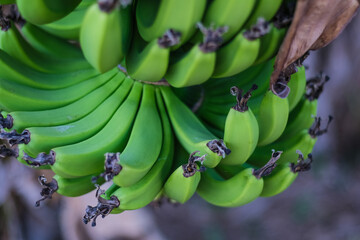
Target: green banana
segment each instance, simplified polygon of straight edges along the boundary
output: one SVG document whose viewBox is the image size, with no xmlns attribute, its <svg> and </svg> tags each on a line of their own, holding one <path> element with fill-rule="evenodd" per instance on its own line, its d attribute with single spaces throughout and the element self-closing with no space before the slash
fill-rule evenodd
<svg viewBox="0 0 360 240">
<path fill-rule="evenodd" d="M 103 170 L 104 166 L 103 155 L 107 152 L 121 152 L 125 147 L 131 132 L 131 130 L 140 102 L 143 85 L 139 82 L 135 82 L 129 95 L 122 105 L 119 107 L 110 120 L 102 129 L 102 130 L 92 137 L 78 143 L 70 145 L 59 147 L 52 149 L 56 153 L 55 162 L 51 167 L 54 172 L 60 176 L 65 177 L 77 177 L 89 175 Z"/>
<path fill-rule="evenodd" d="M 43 197 L 37 201 L 35 205 L 36 207 L 40 206 L 40 202 L 47 199 L 51 199 L 53 194 L 56 192 L 64 196 L 75 197 L 83 195 L 95 189 L 95 185 L 91 181 L 92 176 L 87 176 L 78 178 L 68 179 L 60 177 L 55 175 L 49 183 L 46 178 L 43 174 L 42 176 L 37 177 L 39 182 L 42 187 L 40 194 Z M 105 181 L 99 180 L 98 184 L 101 184 Z"/>
<path fill-rule="evenodd" d="M 259 125 L 259 135 L 258 146 L 264 146 L 268 144 L 273 142 L 280 137 L 284 130 L 286 126 L 289 114 L 289 105 L 287 99 L 283 99 L 277 96 L 271 91 L 269 90 L 265 95 L 261 103 L 258 113 L 255 115 Z"/>
<path fill-rule="evenodd" d="M 209 79 L 213 73 L 215 66 L 216 56 L 216 52 L 215 52 L 222 42 L 222 34 L 228 30 L 224 27 L 220 27 L 216 29 L 210 28 L 205 28 L 202 24 L 197 24 L 204 36 L 204 40 L 202 43 L 193 45 L 189 51 L 182 52 L 182 48 L 177 52 L 172 61 L 170 61 L 165 77 L 171 86 L 179 88 L 179 87 L 183 87 L 197 85 L 203 83 Z"/>
<path fill-rule="evenodd" d="M 84 59 L 81 49 L 73 44 L 70 43 L 63 39 L 49 33 L 45 31 L 37 26 L 30 23 L 25 23 L 25 25 L 21 27 L 21 32 L 24 36 L 24 37 L 31 45 L 33 47 L 40 52 L 44 54 L 50 55 L 52 57 L 68 59 L 77 58 Z M 46 39 L 46 41 L 43 40 Z"/>
<path fill-rule="evenodd" d="M 286 28 L 282 28 L 280 29 L 276 27 L 275 27 L 273 23 L 270 23 L 270 32 L 261 38 L 260 39 L 260 47 L 258 55 L 256 61 L 252 64 L 256 65 L 275 57 L 281 45 L 286 33 Z"/>
<path fill-rule="evenodd" d="M 219 140 L 209 131 L 186 105 L 174 95 L 169 87 L 160 87 L 171 122 L 176 136 L 184 148 L 190 153 L 198 151 L 200 155 L 207 155 L 203 165 L 210 167 L 215 167 L 220 161 L 224 157 L 231 152 L 226 147 L 222 140 Z"/>
<path fill-rule="evenodd" d="M 117 70 L 82 82 L 66 88 L 54 90 L 48 90 L 38 89 L 2 79 L 0 79 L 0 91 L 2 98 L 0 104 L 0 108 L 9 111 L 33 111 L 53 109 L 61 107 L 71 103 L 85 96 L 92 91 L 110 80 L 116 74 Z M 83 90 L 79 93 L 79 89 Z"/>
<path fill-rule="evenodd" d="M 166 181 L 163 188 L 163 192 L 166 197 L 173 201 L 183 204 L 189 200 L 195 193 L 201 178 L 200 172 L 204 170 L 202 168 L 198 169 L 196 162 L 201 162 L 201 165 L 206 155 L 200 156 L 195 156 L 196 152 L 191 153 L 187 163 L 183 164 L 186 159 L 187 155 L 185 150 L 180 146 L 177 151 L 176 158 L 174 164 L 175 169 Z"/>
<path fill-rule="evenodd" d="M 27 86 L 42 89 L 56 89 L 68 87 L 81 82 L 85 80 L 99 76 L 99 73 L 94 69 L 89 68 L 87 69 L 80 69 L 76 71 L 64 73 L 47 73 L 38 71 L 32 68 L 12 57 L 8 54 L 0 49 L 0 58 L 1 78 L 13 81 L 17 83 L 27 85 Z M 110 71 L 114 71 L 114 69 Z"/>
<path fill-rule="evenodd" d="M 78 6 L 81 0 L 50 0 L 52 1 L 44 0 L 35 0 L 31 1 L 25 0 L 16 0 L 16 3 L 22 17 L 31 23 L 40 25 L 52 22 L 62 18 L 66 16 Z"/>
<path fill-rule="evenodd" d="M 169 58 L 170 54 L 170 47 L 175 45 L 179 43 L 179 34 L 172 30 L 168 30 L 162 37 L 155 39 L 148 43 L 141 39 L 140 34 L 135 34 L 133 42 L 132 40 L 132 45 L 126 57 L 126 69 L 128 74 L 134 79 L 144 81 L 148 81 L 152 82 L 161 80 L 165 74 L 168 67 Z"/>
<path fill-rule="evenodd" d="M 289 107 L 289 111 L 291 112 L 297 105 L 301 99 L 305 92 L 306 84 L 305 68 L 306 67 L 303 66 L 299 67 L 297 72 L 291 75 L 290 82 L 289 80 L 288 87 L 290 88 L 290 92 L 287 98 L 288 99 Z"/>
<path fill-rule="evenodd" d="M 53 22 L 43 25 L 38 26 L 49 33 L 59 37 L 62 38 L 70 40 L 78 40 L 79 38 L 81 25 L 88 8 L 86 5 L 86 7 L 82 7 L 79 5 L 76 9 L 69 14 L 63 18 Z"/>
<path fill-rule="evenodd" d="M 105 72 L 117 66 L 121 61 L 126 53 L 127 53 L 131 38 L 132 29 L 131 12 L 131 7 L 122 8 L 118 5 L 113 3 L 113 1 L 100 1 L 92 5 L 87 11 L 81 26 L 80 33 L 80 44 L 85 57 L 92 66 L 100 72 Z"/>
<path fill-rule="evenodd" d="M 114 191 L 110 196 L 116 196 L 120 202 L 119 209 L 124 210 L 132 210 L 140 208 L 145 206 L 151 202 L 157 195 L 160 191 L 170 171 L 172 163 L 172 159 L 174 154 L 174 140 L 173 135 L 170 124 L 160 92 L 156 89 L 156 95 L 157 103 L 161 117 L 162 121 L 163 131 L 163 136 L 164 140 L 162 144 L 162 148 L 158 158 L 154 165 L 146 175 L 139 181 L 133 185 L 126 187 L 121 187 Z"/>
<path fill-rule="evenodd" d="M 129 78 L 126 78 L 123 83 L 119 86 L 117 90 L 102 103 L 90 113 L 77 121 L 57 126 L 39 127 L 31 127 L 26 129 L 31 132 L 31 140 L 29 144 L 25 145 L 25 151 L 30 155 L 36 155 L 41 152 L 49 152 L 51 148 L 73 144 L 89 138 L 97 133 L 111 118 L 114 113 L 127 97 L 133 84 L 133 80 Z"/>
<path fill-rule="evenodd" d="M 161 120 L 156 106 L 155 91 L 155 87 L 151 85 L 144 85 L 143 94 L 139 110 L 136 117 L 128 142 L 125 148 L 121 153 L 121 160 L 119 164 L 121 164 L 122 168 L 121 172 L 113 178 L 113 182 L 119 186 L 126 187 L 134 184 L 140 180 L 149 171 L 156 161 L 159 156 L 163 139 Z"/>
<path fill-rule="evenodd" d="M 312 157 L 311 153 L 308 155 L 308 159 L 306 161 L 300 151 L 298 153 L 299 155 L 297 163 L 285 164 L 276 168 L 270 176 L 264 177 L 264 183 L 263 190 L 260 196 L 263 197 L 270 197 L 281 193 L 287 189 L 294 181 L 298 175 L 299 172 L 307 171 L 311 169 Z"/>
<path fill-rule="evenodd" d="M 92 68 L 85 59 L 62 59 L 41 53 L 30 45 L 23 37 L 19 31 L 14 24 L 10 24 L 12 26 L 5 31 L 0 31 L 0 48 L 7 53 L 12 57 L 22 62 L 35 70 L 48 73 L 54 73 L 58 74 L 63 73 L 68 73 L 85 69 Z"/>
<path fill-rule="evenodd" d="M 229 110 L 229 112 L 226 118 L 224 134 L 224 141 L 231 151 L 231 154 L 224 159 L 220 164 L 231 165 L 239 165 L 244 163 L 251 155 L 255 149 L 258 141 L 259 135 L 259 127 L 256 119 L 254 115 L 247 105 L 247 102 L 251 96 L 251 92 L 257 88 L 257 85 L 254 85 L 246 94 L 242 95 L 243 91 L 234 86 L 231 90 L 233 95 L 236 96 L 237 104 Z"/>
<path fill-rule="evenodd" d="M 224 26 L 228 26 L 229 30 L 223 35 L 224 42 L 226 42 L 232 38 L 241 28 L 249 16 L 255 5 L 256 0 L 216 0 L 209 2 L 207 8 L 202 21 L 205 25 L 209 25 L 213 24 L 217 27 Z M 197 34 L 195 39 L 200 40 L 201 38 L 201 34 Z M 239 14 L 239 10 L 241 10 L 241 14 Z"/>
<path fill-rule="evenodd" d="M 264 182 L 263 177 L 268 175 L 276 166 L 276 161 L 281 157 L 281 153 L 276 152 L 265 166 L 257 170 L 250 168 L 245 168 L 235 175 L 228 179 L 224 179 L 217 173 L 215 169 L 208 169 L 202 173 L 201 180 L 198 187 L 197 192 L 204 200 L 214 205 L 224 207 L 236 207 L 244 205 L 254 200 L 259 197 L 263 189 Z"/>
<path fill-rule="evenodd" d="M 14 123 L 13 128 L 19 131 L 28 127 L 52 126 L 59 125 L 75 121 L 88 114 L 105 100 L 123 81 L 125 76 L 119 71 L 116 76 L 102 85 L 93 82 L 90 89 L 85 89 L 79 94 L 81 98 L 74 101 L 78 96 L 74 100 L 74 96 L 69 95 L 66 99 L 63 95 L 59 95 L 61 104 L 59 108 L 42 110 L 35 111 L 35 107 L 32 107 L 33 102 L 27 103 L 30 109 L 27 111 L 17 111 L 11 112 L 11 115 L 14 119 Z M 40 103 L 45 102 L 47 99 L 41 99 Z M 86 96 L 81 97 L 82 94 Z M 68 91 L 64 92 L 68 94 Z M 89 102 L 94 104 L 88 104 Z M 78 93 L 79 89 L 77 89 Z"/>
<path fill-rule="evenodd" d="M 274 17 L 281 5 L 283 1 L 284 0 L 271 0 L 273 1 L 265 0 L 257 0 L 252 12 L 250 16 L 245 25 L 246 28 L 256 23 L 258 19 L 259 18 L 263 18 L 267 21 L 269 21 Z"/>
<path fill-rule="evenodd" d="M 239 73 L 243 71 L 253 65 L 258 55 L 260 47 L 260 39 L 254 37 L 250 35 L 248 31 L 242 31 L 233 38 L 229 43 L 222 47 L 217 51 L 216 62 L 216 66 L 212 77 L 217 78 L 228 77 Z"/>
<path fill-rule="evenodd" d="M 141 36 L 144 40 L 150 42 L 155 39 L 161 37 L 167 30 L 172 29 L 181 33 L 180 44 L 175 46 L 177 47 L 185 43 L 193 34 L 196 30 L 195 24 L 200 21 L 204 13 L 206 4 L 206 0 L 184 0 L 180 1 L 172 0 L 167 1 L 153 0 L 138 0 L 136 4 L 136 20 L 138 29 Z"/>
</svg>

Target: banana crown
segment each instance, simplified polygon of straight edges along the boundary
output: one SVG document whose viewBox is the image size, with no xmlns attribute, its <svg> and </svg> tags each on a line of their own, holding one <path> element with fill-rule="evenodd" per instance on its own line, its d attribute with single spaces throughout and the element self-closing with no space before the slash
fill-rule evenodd
<svg viewBox="0 0 360 240">
<path fill-rule="evenodd" d="M 237 104 L 233 107 L 232 108 L 237 111 L 241 112 L 245 112 L 249 110 L 248 109 L 247 103 L 252 95 L 251 94 L 252 92 L 258 88 L 259 87 L 255 84 L 243 95 L 242 96 L 243 90 L 235 86 L 231 87 L 230 92 L 232 95 L 236 97 Z"/>
</svg>

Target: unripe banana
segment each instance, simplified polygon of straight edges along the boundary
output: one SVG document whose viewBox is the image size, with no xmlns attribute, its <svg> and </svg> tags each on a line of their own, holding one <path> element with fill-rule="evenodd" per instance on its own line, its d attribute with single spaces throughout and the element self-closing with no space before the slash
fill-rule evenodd
<svg viewBox="0 0 360 240">
<path fill-rule="evenodd" d="M 132 42 L 132 45 L 126 57 L 126 69 L 128 74 L 134 79 L 153 82 L 161 80 L 165 74 L 168 66 L 170 53 L 170 47 L 178 44 L 180 34 L 172 30 L 169 30 L 160 38 L 155 39 L 148 43 L 144 42 L 138 34 L 135 34 L 134 39 Z"/>
<path fill-rule="evenodd" d="M 215 167 L 220 161 L 224 157 L 231 152 L 226 147 L 222 140 L 218 140 L 201 122 L 187 106 L 180 100 L 176 97 L 169 87 L 160 87 L 165 103 L 175 134 L 182 145 L 186 149 L 189 154 L 198 150 L 200 155 L 206 155 L 204 165 L 208 167 Z"/>
<path fill-rule="evenodd" d="M 87 11 L 81 26 L 80 35 L 80 44 L 85 57 L 94 68 L 101 72 L 105 72 L 115 67 L 120 63 L 127 51 L 130 43 L 132 26 L 131 15 L 131 7 L 121 8 L 116 2 L 110 1 L 101 1 L 92 5 Z"/>
<path fill-rule="evenodd" d="M 141 36 L 144 40 L 149 42 L 162 36 L 168 29 L 172 29 L 181 33 L 180 43 L 179 46 L 185 43 L 192 35 L 195 31 L 197 22 L 201 21 L 205 8 L 206 0 L 184 0 L 180 1 L 174 0 L 162 1 L 142 0 L 138 0 L 136 4 L 136 20 L 138 29 Z"/>
<path fill-rule="evenodd" d="M 268 91 L 265 95 L 260 105 L 259 112 L 255 115 L 259 125 L 259 135 L 258 146 L 264 146 L 269 144 L 273 142 L 280 137 L 284 130 L 286 126 L 288 118 L 289 112 L 289 107 L 287 99 L 283 99 L 275 95 L 272 91 Z"/>
<path fill-rule="evenodd" d="M 204 200 L 214 205 L 224 207 L 236 207 L 244 205 L 256 199 L 262 192 L 264 182 L 262 177 L 267 176 L 276 166 L 276 162 L 280 157 L 281 153 L 276 152 L 265 166 L 257 170 L 250 168 L 246 168 L 229 179 L 224 179 L 213 169 L 208 169 L 202 174 L 200 183 L 198 187 L 197 192 Z"/>
<path fill-rule="evenodd" d="M 144 85 L 143 94 L 140 106 L 127 144 L 125 148 L 121 153 L 121 159 L 119 164 L 122 166 L 121 172 L 113 178 L 113 182 L 119 186 L 123 187 L 127 187 L 132 185 L 139 181 L 143 177 L 144 177 L 154 164 L 159 156 L 163 139 L 161 121 L 158 110 L 157 110 L 155 94 L 155 87 L 151 85 Z"/>
<path fill-rule="evenodd" d="M 289 107 L 289 111 L 291 112 L 297 105 L 303 96 L 305 92 L 306 84 L 305 68 L 306 67 L 303 66 L 299 67 L 297 72 L 291 75 L 290 80 L 288 84 L 289 89 L 290 87 L 290 92 L 287 98 L 288 99 Z"/>
<path fill-rule="evenodd" d="M 53 0 L 49 1 L 45 0 L 34 0 L 30 1 L 26 0 L 17 0 L 16 3 L 21 14 L 23 18 L 30 22 L 34 24 L 38 24 L 39 25 L 49 23 L 64 17 L 76 8 L 81 1 L 82 0 Z"/>
<path fill-rule="evenodd" d="M 236 96 L 237 104 L 232 108 L 230 110 L 226 118 L 224 134 L 224 141 L 229 149 L 231 150 L 231 154 L 224 159 L 220 164 L 231 165 L 240 165 L 244 163 L 248 159 L 255 149 L 258 141 L 259 135 L 259 127 L 256 119 L 254 115 L 247 105 L 247 102 L 251 96 L 251 92 L 257 88 L 255 84 L 246 94 L 242 95 L 242 91 L 236 87 L 231 88 L 231 93 Z"/>
<path fill-rule="evenodd" d="M 281 5 L 283 1 L 284 0 L 271 0 L 273 1 L 265 0 L 257 0 L 253 11 L 250 16 L 245 25 L 245 27 L 249 27 L 257 22 L 258 18 L 263 18 L 267 21 L 269 21 L 274 17 Z"/>
</svg>

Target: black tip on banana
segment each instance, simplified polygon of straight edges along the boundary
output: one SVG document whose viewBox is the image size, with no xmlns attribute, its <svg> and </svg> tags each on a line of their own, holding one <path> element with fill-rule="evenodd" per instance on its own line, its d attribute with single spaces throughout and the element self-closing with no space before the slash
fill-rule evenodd
<svg viewBox="0 0 360 240">
<path fill-rule="evenodd" d="M 248 110 L 247 102 L 251 97 L 252 96 L 251 93 L 259 87 L 255 84 L 243 95 L 242 96 L 243 90 L 235 86 L 231 87 L 230 92 L 233 96 L 235 96 L 237 101 L 237 105 L 234 106 L 233 109 L 240 112 L 244 112 Z"/>
<path fill-rule="evenodd" d="M 195 175 L 196 172 L 203 172 L 207 169 L 203 166 L 203 162 L 205 159 L 206 155 L 200 156 L 196 156 L 194 155 L 200 152 L 198 151 L 194 151 L 196 152 L 191 153 L 189 157 L 188 162 L 187 164 L 182 165 L 183 171 L 183 176 L 187 178 L 192 176 Z M 201 165 L 199 169 L 197 169 L 197 165 L 196 162 L 200 162 Z"/>
<path fill-rule="evenodd" d="M 254 168 L 253 174 L 256 178 L 260 179 L 261 178 L 269 175 L 274 170 L 277 165 L 276 163 L 281 156 L 281 154 L 284 152 L 280 151 L 275 151 L 274 149 L 270 160 L 261 168 L 256 170 Z"/>
<path fill-rule="evenodd" d="M 323 129 L 321 129 L 321 121 L 322 121 L 321 117 L 315 117 L 314 123 L 313 124 L 309 129 L 308 131 L 311 137 L 314 138 L 315 138 L 324 134 L 327 133 L 329 126 L 333 119 L 333 116 L 329 115 L 328 117 L 328 121 L 326 127 Z"/>
<path fill-rule="evenodd" d="M 269 22 L 268 22 L 263 18 L 258 18 L 257 23 L 254 25 L 249 28 L 251 29 L 246 30 L 243 34 L 244 37 L 251 41 L 260 38 L 265 35 L 269 33 L 271 29 Z"/>
<path fill-rule="evenodd" d="M 311 169 L 311 165 L 313 161 L 312 153 L 308 154 L 308 158 L 305 160 L 303 155 L 301 151 L 300 150 L 296 150 L 296 152 L 299 156 L 298 159 L 297 164 L 291 163 L 290 166 L 292 172 L 294 173 L 308 171 Z"/>
<path fill-rule="evenodd" d="M 7 4 L 5 5 L 0 5 L 0 26 L 2 31 L 6 31 L 11 28 L 11 22 L 13 22 L 17 24 L 21 27 L 25 24 L 25 21 L 21 16 L 16 5 L 17 4 Z"/>
<path fill-rule="evenodd" d="M 45 200 L 48 199 L 52 199 L 52 195 L 58 190 L 58 184 L 56 180 L 54 179 L 53 178 L 51 182 L 47 182 L 47 179 L 42 175 L 43 176 L 39 176 L 38 179 L 39 182 L 43 188 L 40 193 L 40 194 L 42 197 L 40 200 L 36 201 L 35 206 L 38 207 L 40 206 L 40 202 Z"/>
<path fill-rule="evenodd" d="M 35 158 L 30 157 L 28 154 L 23 151 L 23 155 L 22 159 L 26 161 L 26 162 L 29 166 L 38 167 L 48 165 L 53 165 L 55 162 L 55 156 L 56 156 L 55 152 L 51 150 L 49 153 L 50 154 L 47 154 L 43 152 L 38 154 L 39 155 Z"/>
<path fill-rule="evenodd" d="M 30 133 L 28 130 L 24 130 L 21 134 L 18 133 L 14 130 L 10 132 L 7 132 L 2 129 L 0 129 L 0 139 L 5 140 L 7 140 L 10 146 L 13 146 L 17 144 L 28 144 L 30 141 Z"/>
<path fill-rule="evenodd" d="M 276 14 L 273 19 L 273 23 L 275 27 L 279 29 L 289 27 L 293 19 L 294 14 L 296 5 L 295 2 L 289 2 L 282 4 L 282 5 Z"/>
<path fill-rule="evenodd" d="M 220 47 L 223 42 L 223 40 L 222 35 L 228 31 L 228 26 L 224 26 L 213 29 L 213 28 L 212 24 L 209 28 L 204 27 L 202 23 L 197 23 L 197 26 L 200 30 L 204 36 L 203 41 L 199 46 L 201 50 L 205 53 L 209 53 L 214 52 Z"/>
<path fill-rule="evenodd" d="M 7 147 L 6 145 L 1 145 L 0 148 L 0 160 L 10 157 L 18 157 L 18 152 L 15 148 L 15 150 Z"/>
<path fill-rule="evenodd" d="M 101 11 L 109 13 L 110 12 L 119 4 L 119 0 L 98 0 L 98 4 L 99 8 Z"/>
<path fill-rule="evenodd" d="M 329 81 L 330 79 L 331 78 L 322 72 L 320 72 L 317 76 L 306 81 L 306 90 L 305 97 L 310 101 L 317 100 L 323 91 L 325 83 Z"/>
<path fill-rule="evenodd" d="M 217 154 L 218 156 L 222 156 L 224 158 L 231 153 L 231 150 L 227 148 L 223 140 L 219 140 L 215 139 L 210 141 L 206 144 L 209 149 L 213 152 Z"/>
<path fill-rule="evenodd" d="M 302 65 L 304 60 L 309 56 L 309 52 L 306 52 L 304 55 L 292 63 L 287 67 L 280 73 L 278 78 L 275 82 L 271 82 L 270 84 L 270 88 L 272 92 L 276 95 L 281 98 L 286 98 L 289 94 L 291 89 L 287 86 L 290 80 L 292 74 L 296 73 L 297 71 L 297 67 L 303 66 Z"/>
<path fill-rule="evenodd" d="M 172 29 L 168 29 L 163 36 L 158 39 L 158 45 L 163 48 L 169 48 L 178 44 L 179 44 L 181 36 L 181 33 Z"/>
<path fill-rule="evenodd" d="M 120 160 L 120 154 L 119 152 L 117 153 L 106 153 L 105 156 L 105 171 L 99 175 L 92 178 L 92 182 L 95 184 L 99 178 L 103 177 L 106 182 L 107 182 L 113 179 L 114 177 L 115 176 L 119 174 L 122 169 L 122 166 L 118 163 Z"/>
<path fill-rule="evenodd" d="M 116 196 L 111 196 L 108 200 L 101 197 L 101 195 L 105 193 L 105 191 L 101 190 L 99 186 L 97 186 L 98 188 L 95 195 L 98 200 L 98 204 L 94 207 L 88 205 L 85 211 L 85 215 L 83 217 L 83 222 L 86 224 L 90 222 L 92 219 L 92 227 L 96 227 L 96 221 L 97 217 L 101 215 L 102 217 L 103 218 L 110 214 L 110 213 L 113 209 L 118 207 L 120 204 L 120 202 Z"/>
<path fill-rule="evenodd" d="M 5 119 L 4 117 L 1 113 L 0 111 L 0 128 L 4 128 L 11 129 L 13 126 L 13 119 L 11 115 L 7 115 L 7 116 Z"/>
</svg>

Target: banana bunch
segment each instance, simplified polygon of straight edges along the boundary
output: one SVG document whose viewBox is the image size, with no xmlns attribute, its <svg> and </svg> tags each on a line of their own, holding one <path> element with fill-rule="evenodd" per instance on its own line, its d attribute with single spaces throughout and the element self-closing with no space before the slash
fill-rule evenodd
<svg viewBox="0 0 360 240">
<path fill-rule="evenodd" d="M 155 199 L 166 197 L 174 202 L 185 203 L 196 193 L 209 203 L 224 207 L 237 207 L 248 203 L 259 197 L 269 197 L 280 193 L 290 186 L 300 172 L 310 169 L 312 158 L 311 153 L 317 138 L 328 130 L 321 127 L 321 118 L 316 116 L 318 98 L 328 77 L 323 74 L 307 81 L 304 68 L 298 61 L 290 66 L 293 71 L 284 71 L 278 81 L 289 91 L 288 98 L 280 98 L 269 91 L 269 81 L 273 70 L 274 58 L 285 35 L 286 28 L 279 28 L 280 24 L 272 20 L 286 4 L 281 1 L 253 0 L 185 0 L 181 1 L 119 0 L 48 1 L 38 0 L 31 2 L 23 0 L 0 1 L 0 89 L 0 140 L 8 142 L 0 146 L 0 158 L 17 157 L 18 161 L 28 166 L 51 171 L 54 175 L 50 181 L 43 175 L 38 179 L 42 189 L 37 206 L 45 199 L 50 199 L 55 192 L 68 197 L 80 196 L 96 188 L 97 206 L 87 206 L 83 220 L 95 226 L 97 217 L 142 208 Z M 105 192 L 99 185 L 111 180 L 112 184 Z"/>
</svg>

